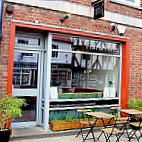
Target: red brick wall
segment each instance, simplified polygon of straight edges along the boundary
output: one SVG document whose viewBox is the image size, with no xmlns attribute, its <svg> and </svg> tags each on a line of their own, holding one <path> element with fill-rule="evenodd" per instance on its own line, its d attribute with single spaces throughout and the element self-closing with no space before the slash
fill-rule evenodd
<svg viewBox="0 0 142 142">
<path fill-rule="evenodd" d="M 115 3 L 111 2 L 108 1 L 110 0 L 105 0 L 105 9 L 113 12 L 119 13 L 130 16 L 140 18 L 142 18 L 141 10 L 133 8 L 128 6 Z M 66 0 L 72 2 L 79 4 L 90 6 L 91 6 L 91 2 L 96 0 Z M 142 4 L 142 0 L 141 1 L 141 6 Z"/>
<path fill-rule="evenodd" d="M 54 11 L 44 9 L 40 8 L 24 6 L 16 4 L 14 6 L 14 10 L 15 8 L 14 14 L 9 15 L 5 12 L 5 8 L 7 4 L 6 1 L 4 5 L 3 18 L 3 24 L 2 31 L 3 37 L 2 42 L 2 46 L 0 49 L 0 93 L 1 95 L 6 94 L 7 88 L 7 77 L 8 57 L 9 38 L 10 36 L 10 20 L 14 19 L 17 20 L 23 21 L 34 22 L 35 20 L 39 20 L 39 23 L 64 27 L 82 30 L 92 31 L 93 32 L 97 32 L 114 35 L 119 35 L 116 29 L 114 32 L 110 30 L 110 23 L 106 21 L 99 20 L 95 20 L 88 18 L 75 15 L 73 15 L 63 23 L 62 23 L 58 20 L 63 17 L 65 13 Z M 126 26 L 126 31 L 124 36 L 130 38 L 130 62 L 129 91 L 129 96 L 132 97 L 138 98 L 142 98 L 142 89 L 141 91 L 142 85 L 142 29 Z"/>
</svg>

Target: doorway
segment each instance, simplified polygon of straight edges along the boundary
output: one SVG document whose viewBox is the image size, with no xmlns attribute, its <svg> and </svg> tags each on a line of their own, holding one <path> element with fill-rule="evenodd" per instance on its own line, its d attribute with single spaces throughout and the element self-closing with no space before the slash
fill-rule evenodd
<svg viewBox="0 0 142 142">
<path fill-rule="evenodd" d="M 16 119 L 12 123 L 12 127 L 29 127 L 39 125 L 42 118 L 38 116 L 40 116 L 41 105 L 41 96 L 42 82 L 43 67 L 42 64 L 43 60 L 42 53 L 42 49 L 44 48 L 41 37 L 34 36 L 24 37 L 23 35 L 19 35 L 15 37 L 15 48 L 14 52 L 13 69 L 13 84 L 12 95 L 16 97 L 25 99 L 27 104 L 27 106 L 22 107 L 22 117 L 16 117 Z"/>
</svg>

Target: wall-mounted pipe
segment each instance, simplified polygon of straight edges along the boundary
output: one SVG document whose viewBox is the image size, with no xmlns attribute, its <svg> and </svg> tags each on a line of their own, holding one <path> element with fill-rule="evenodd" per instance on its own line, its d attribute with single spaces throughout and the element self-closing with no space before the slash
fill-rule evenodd
<svg viewBox="0 0 142 142">
<path fill-rule="evenodd" d="M 1 43 L 2 33 L 2 20 L 3 8 L 3 4 L 4 0 L 0 0 L 0 41 Z"/>
</svg>

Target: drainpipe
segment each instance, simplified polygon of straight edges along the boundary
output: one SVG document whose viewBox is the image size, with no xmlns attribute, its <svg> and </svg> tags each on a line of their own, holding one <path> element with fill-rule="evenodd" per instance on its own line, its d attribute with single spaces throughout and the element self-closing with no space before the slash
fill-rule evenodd
<svg viewBox="0 0 142 142">
<path fill-rule="evenodd" d="M 3 4 L 4 0 L 0 0 L 0 43 L 1 45 L 2 33 L 2 18 L 3 8 Z"/>
</svg>

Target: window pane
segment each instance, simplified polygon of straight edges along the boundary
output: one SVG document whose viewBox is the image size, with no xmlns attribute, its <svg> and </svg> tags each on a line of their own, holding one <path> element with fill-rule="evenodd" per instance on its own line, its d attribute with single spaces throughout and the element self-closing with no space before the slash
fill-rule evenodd
<svg viewBox="0 0 142 142">
<path fill-rule="evenodd" d="M 52 66 L 51 64 L 52 69 L 51 74 L 51 86 L 56 86 L 58 89 L 59 93 L 64 93 L 89 92 L 101 92 L 103 93 L 105 87 L 114 87 L 115 89 L 116 94 L 117 94 L 118 86 L 118 67 L 119 59 L 120 58 L 95 55 L 90 55 L 80 54 L 68 53 L 58 52 L 60 58 L 60 54 L 62 54 L 61 58 L 58 62 L 52 61 Z M 63 55 L 67 55 L 66 54 L 70 57 L 67 63 L 65 59 L 63 59 Z"/>
<path fill-rule="evenodd" d="M 135 3 L 135 0 L 125 0 L 129 2 Z"/>
<path fill-rule="evenodd" d="M 22 117 L 15 117 L 17 118 L 13 121 L 15 122 L 23 122 L 32 121 L 36 121 L 36 97 L 19 97 L 26 100 L 27 106 L 22 107 Z"/>
<path fill-rule="evenodd" d="M 37 70 L 38 66 L 38 54 L 34 53 L 28 53 L 16 52 L 15 50 L 14 55 L 14 59 L 13 76 L 13 84 L 14 88 L 37 88 L 37 74 L 38 68 Z"/>
<path fill-rule="evenodd" d="M 52 54 L 51 67 L 51 85 L 55 90 L 57 87 L 58 94 L 58 98 L 60 99 L 64 99 L 87 98 L 91 98 L 102 97 L 105 93 L 105 97 L 114 97 L 118 96 L 118 81 L 119 61 L 120 57 L 110 56 L 113 55 L 120 55 L 120 44 L 109 41 L 105 41 L 78 37 L 60 36 L 54 35 L 53 38 Z M 58 59 L 54 59 L 56 54 L 58 55 Z M 106 95 L 108 90 L 109 88 L 109 96 Z M 94 55 L 92 54 L 95 53 Z M 51 94 L 52 96 L 52 91 Z"/>
<path fill-rule="evenodd" d="M 101 53 L 114 55 L 118 55 L 120 54 L 120 50 L 119 46 L 121 46 L 117 43 L 111 42 L 110 41 L 106 41 L 94 39 L 88 39 L 80 37 L 76 37 L 60 36 L 54 35 L 53 38 L 53 43 L 54 47 L 52 47 L 52 49 L 56 49 L 57 49 L 57 48 L 55 48 L 55 45 L 57 46 L 58 45 L 58 49 L 60 49 L 60 50 L 77 51 L 87 52 L 96 53 Z M 54 54 L 56 53 L 52 53 L 52 57 Z"/>
<path fill-rule="evenodd" d="M 40 44 L 40 39 L 36 38 L 32 38 L 20 37 L 15 37 L 15 43 L 19 44 L 28 45 L 35 45 L 39 46 Z"/>
</svg>

